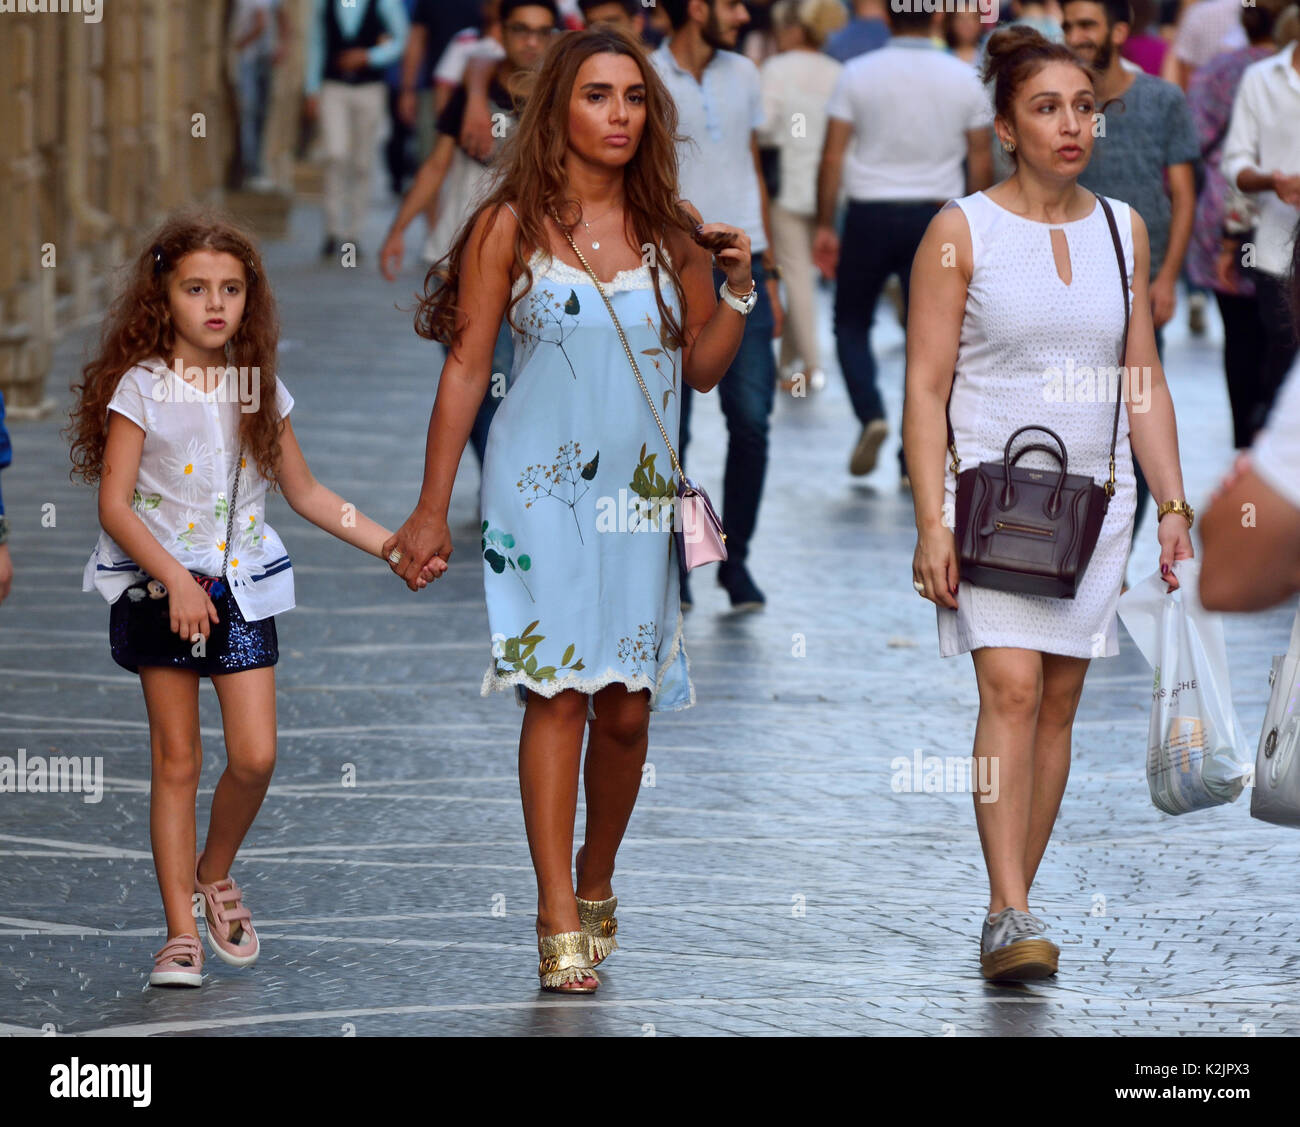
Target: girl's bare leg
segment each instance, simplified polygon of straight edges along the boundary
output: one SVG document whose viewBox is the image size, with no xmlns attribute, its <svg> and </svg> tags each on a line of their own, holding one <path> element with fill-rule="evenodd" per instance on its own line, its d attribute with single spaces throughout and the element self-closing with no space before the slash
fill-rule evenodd
<svg viewBox="0 0 1300 1127">
<path fill-rule="evenodd" d="M 205 884 L 226 878 L 237 852 L 262 805 L 274 769 L 276 757 L 276 724 L 275 671 L 273 666 L 211 677 L 220 703 L 228 762 L 214 792 L 199 879 Z M 237 943 L 243 930 L 236 921 L 231 932 L 231 940 Z"/>
<path fill-rule="evenodd" d="M 587 807 L 584 843 L 577 856 L 577 895 L 588 900 L 605 900 L 613 895 L 611 883 L 615 859 L 638 795 L 648 746 L 649 712 L 649 690 L 629 691 L 624 685 L 610 685 L 593 695 L 595 718 L 589 721 L 590 732 L 583 775 Z"/>
<path fill-rule="evenodd" d="M 198 937 L 197 921 L 193 913 L 195 841 L 195 804 L 202 758 L 198 705 L 199 675 L 191 671 L 162 667 L 141 667 L 139 671 L 149 720 L 151 751 L 150 823 L 151 846 L 167 924 L 167 938 L 188 934 Z"/>
</svg>

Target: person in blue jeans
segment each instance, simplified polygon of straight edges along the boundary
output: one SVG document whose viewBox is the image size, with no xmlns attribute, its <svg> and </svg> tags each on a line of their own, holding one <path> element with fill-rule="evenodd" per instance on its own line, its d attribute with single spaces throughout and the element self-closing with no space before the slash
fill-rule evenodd
<svg viewBox="0 0 1300 1127">
<path fill-rule="evenodd" d="M 13 569 L 7 542 L 8 534 L 8 524 L 5 512 L 2 492 L 0 492 L 0 604 L 7 598 L 12 583 Z M 12 449 L 8 433 L 4 424 L 5 410 L 3 393 L 0 391 L 0 471 L 10 465 L 12 460 Z"/>
<path fill-rule="evenodd" d="M 775 404 L 776 368 L 772 345 L 775 322 L 773 304 L 767 287 L 768 275 L 757 257 L 751 265 L 757 292 L 757 304 L 747 318 L 740 348 L 717 389 L 729 436 L 721 508 L 728 552 L 727 564 L 739 565 L 753 592 L 750 596 L 758 607 L 764 598 L 743 569 L 748 545 L 754 533 L 766 468 L 770 416 Z M 685 452 L 689 439 L 689 421 L 694 391 L 683 383 L 678 447 L 679 459 L 685 472 Z M 679 573 L 683 604 L 689 605 L 684 564 Z M 714 282 L 721 287 L 726 275 L 715 269 Z M 747 609 L 736 596 L 732 596 L 733 609 Z M 720 582 L 726 575 L 725 564 L 720 565 Z"/>
<path fill-rule="evenodd" d="M 780 274 L 772 258 L 767 194 L 761 174 L 756 132 L 766 125 L 758 68 L 734 49 L 750 14 L 739 0 L 661 0 L 674 32 L 649 57 L 670 91 L 678 111 L 678 133 L 684 140 L 677 149 L 681 195 L 698 209 L 705 223 L 723 223 L 742 229 L 749 238 L 758 300 L 747 316 L 740 349 L 717 389 L 729 434 L 721 507 L 728 557 L 717 569 L 717 582 L 726 589 L 733 611 L 762 609 L 766 599 L 747 569 L 748 550 L 755 531 L 767 464 L 769 417 L 775 403 L 776 364 L 772 337 L 780 335 L 783 320 L 779 292 Z M 677 452 L 685 470 L 692 390 L 683 386 Z M 684 565 L 679 570 L 681 606 L 688 610 L 692 603 Z M 724 275 L 715 271 L 714 283 L 720 287 Z"/>
</svg>

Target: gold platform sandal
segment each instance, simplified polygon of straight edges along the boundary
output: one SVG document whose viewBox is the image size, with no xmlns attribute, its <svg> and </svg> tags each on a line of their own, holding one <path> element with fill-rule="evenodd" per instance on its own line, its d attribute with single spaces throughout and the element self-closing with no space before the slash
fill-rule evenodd
<svg viewBox="0 0 1300 1127">
<path fill-rule="evenodd" d="M 582 929 L 588 940 L 592 965 L 596 966 L 611 954 L 619 945 L 615 937 L 619 923 L 614 915 L 618 902 L 616 896 L 600 901 L 592 901 L 577 897 L 577 906 Z"/>
<path fill-rule="evenodd" d="M 599 985 L 599 978 L 594 972 L 590 954 L 590 943 L 586 933 L 580 930 L 538 937 L 539 964 L 538 969 L 541 989 L 564 994 L 593 994 Z M 571 983 L 580 983 L 587 978 L 594 979 L 597 985 L 592 987 L 567 985 Z"/>
</svg>

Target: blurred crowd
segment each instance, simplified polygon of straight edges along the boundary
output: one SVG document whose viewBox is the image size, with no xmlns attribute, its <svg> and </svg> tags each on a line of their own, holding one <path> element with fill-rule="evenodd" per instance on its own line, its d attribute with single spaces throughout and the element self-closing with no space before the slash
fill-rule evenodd
<svg viewBox="0 0 1300 1127">
<path fill-rule="evenodd" d="M 538 0 L 315 0 L 306 27 L 292 28 L 283 0 L 235 0 L 230 27 L 240 111 L 240 155 L 246 188 L 268 187 L 260 149 L 272 74 L 291 35 L 305 38 L 304 109 L 317 131 L 325 169 L 325 256 L 349 243 L 360 249 L 360 228 L 379 159 L 394 196 L 407 196 L 390 231 L 382 265 L 389 274 L 401 266 L 401 234 L 418 215 L 424 218 L 426 262 L 443 254 L 481 186 L 501 131 L 491 123 L 512 115 L 511 75 L 536 65 L 554 34 L 591 25 L 615 25 L 654 49 L 673 37 L 676 10 L 705 16 L 704 41 L 745 55 L 760 68 L 763 121 L 755 130 L 772 246 L 765 260 L 780 279 L 780 386 L 815 390 L 826 382 L 812 304 L 818 274 L 839 280 L 835 343 L 864 433 L 851 468 L 861 473 L 885 434 L 868 335 L 876 298 L 883 290 L 903 313 L 907 264 L 924 227 L 924 212 L 895 206 L 983 188 L 1009 170 L 985 121 L 953 129 L 961 99 L 942 87 L 936 52 L 980 70 L 983 45 L 996 27 L 1022 22 L 1071 47 L 1103 75 L 1098 93 L 1117 100 L 1121 113 L 1109 113 L 1085 184 L 1134 204 L 1153 233 L 1152 304 L 1158 330 L 1181 308 L 1194 336 L 1206 333 L 1208 303 L 1216 303 L 1223 323 L 1225 367 L 1237 447 L 1248 446 L 1295 354 L 1289 319 L 1282 316 L 1287 242 L 1297 214 L 1300 124 L 1268 118 L 1292 108 L 1271 93 L 1273 83 L 1300 83 L 1282 64 L 1270 83 L 1259 63 L 1291 60 L 1300 26 L 1300 10 L 1279 0 L 1191 0 L 955 1 L 926 16 L 904 0 L 662 0 Z M 894 138 L 888 118 L 913 122 L 899 107 L 938 94 L 924 135 Z M 919 40 L 931 48 L 870 69 L 860 63 L 885 46 Z M 1237 98 L 1244 74 L 1254 65 L 1256 95 Z M 818 192 L 835 179 L 831 215 Z M 872 253 L 888 232 L 889 252 Z M 1280 170 L 1283 183 L 1263 182 Z"/>
</svg>

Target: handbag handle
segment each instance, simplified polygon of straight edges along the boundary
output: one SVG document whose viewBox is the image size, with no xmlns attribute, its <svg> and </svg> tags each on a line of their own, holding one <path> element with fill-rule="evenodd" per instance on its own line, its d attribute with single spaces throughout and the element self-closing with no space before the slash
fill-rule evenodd
<svg viewBox="0 0 1300 1127">
<path fill-rule="evenodd" d="M 1119 356 L 1121 369 L 1126 365 L 1130 324 L 1130 295 L 1127 272 L 1122 244 L 1113 211 L 1105 197 L 1096 193 L 1096 199 L 1106 218 L 1118 262 L 1124 312 L 1124 325 Z M 1109 456 L 1109 480 L 1102 485 L 1108 501 L 1115 493 L 1115 449 L 1117 441 L 1119 414 L 1123 397 L 1118 387 Z M 955 473 L 959 470 L 960 460 L 955 447 L 955 438 L 948 409 L 950 404 L 952 389 L 951 385 L 945 407 L 945 418 L 947 426 L 948 448 L 954 458 L 949 467 Z"/>
<path fill-rule="evenodd" d="M 1057 433 L 1049 428 L 1036 425 L 1027 425 L 1016 430 L 1010 437 L 1004 447 L 1004 467 L 1009 471 L 1010 465 L 1024 453 L 1036 449 L 1046 451 L 1056 458 L 1064 471 L 1067 464 L 1067 458 L 1066 449 L 1063 441 Z M 1010 458 L 1011 448 L 1016 438 L 1027 431 L 1039 431 L 1047 434 L 1056 442 L 1059 452 L 1041 444 L 1027 445 L 1018 452 L 1015 459 Z"/>
<path fill-rule="evenodd" d="M 1046 510 L 1054 516 L 1060 507 L 1060 497 L 1067 471 L 1067 453 L 1062 438 L 1049 428 L 1035 425 L 1029 425 L 1017 429 L 1009 438 L 1004 448 L 1004 474 L 1002 496 L 1002 506 L 1004 510 L 1012 505 L 1014 494 L 1011 478 L 1011 468 L 1023 454 L 1032 451 L 1042 451 L 1054 457 L 1060 465 L 1060 471 L 1056 485 Z M 1012 457 L 1010 452 L 1016 437 L 1028 431 L 1040 431 L 1046 433 L 1056 442 L 1059 452 L 1044 444 L 1038 443 L 1026 445 Z"/>
<path fill-rule="evenodd" d="M 561 226 L 570 246 L 592 280 L 604 303 L 616 329 L 628 360 L 653 414 L 670 457 L 675 474 L 680 478 L 684 487 L 686 483 L 686 478 L 665 428 L 643 379 L 618 318 L 600 280 L 576 244 L 568 230 Z"/>
</svg>

